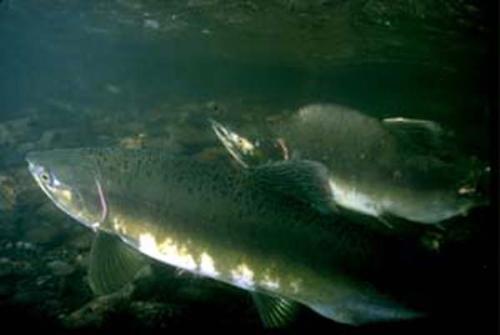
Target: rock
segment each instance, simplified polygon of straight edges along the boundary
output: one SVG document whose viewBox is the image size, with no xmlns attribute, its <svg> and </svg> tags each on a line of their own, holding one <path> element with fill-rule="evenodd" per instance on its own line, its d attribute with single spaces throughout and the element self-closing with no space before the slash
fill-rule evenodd
<svg viewBox="0 0 500 335">
<path fill-rule="evenodd" d="M 168 131 L 171 137 L 171 141 L 181 146 L 184 150 L 193 151 L 193 149 L 197 149 L 206 147 L 206 144 L 215 139 L 212 132 L 205 130 L 202 131 L 198 128 L 192 125 L 184 124 L 182 125 L 173 125 L 168 127 Z"/>
<path fill-rule="evenodd" d="M 227 151 L 221 146 L 219 147 L 209 147 L 202 150 L 201 152 L 197 153 L 196 157 L 202 160 L 209 161 L 214 161 L 216 160 L 229 158 L 227 154 Z"/>
<path fill-rule="evenodd" d="M 117 86 L 112 84 L 107 84 L 105 87 L 106 91 L 112 94 L 120 94 L 122 90 Z"/>
<path fill-rule="evenodd" d="M 151 19 L 145 19 L 144 22 L 144 27 L 147 28 L 156 30 L 160 28 L 160 24 L 157 20 Z"/>
<path fill-rule="evenodd" d="M 71 246 L 80 251 L 82 251 L 90 249 L 92 241 L 94 237 L 94 234 L 90 231 L 86 232 L 82 232 L 75 235 L 68 243 Z"/>
<path fill-rule="evenodd" d="M 23 164 L 12 170 L 12 179 L 15 185 L 16 201 L 16 205 L 20 208 L 33 208 L 33 204 L 45 203 L 48 202 L 46 197 L 41 190 L 32 177 L 27 168 L 23 159 Z M 24 216 L 31 216 L 31 212 L 30 214 Z"/>
<path fill-rule="evenodd" d="M 12 211 L 16 204 L 16 192 L 15 183 L 13 178 L 4 175 L 0 175 L 0 211 Z"/>
<path fill-rule="evenodd" d="M 9 297 L 14 293 L 14 283 L 8 281 L 2 280 L 0 283 L 0 300 L 4 300 Z M 1 269 L 0 271 L 1 273 Z"/>
<path fill-rule="evenodd" d="M 38 225 L 38 222 L 44 222 L 44 224 L 50 225 L 59 230 L 64 230 L 64 223 L 67 223 L 69 218 L 64 212 L 60 210 L 49 200 L 45 197 L 42 199 L 46 202 L 37 209 L 33 216 L 34 220 L 33 224 L 36 226 Z"/>
<path fill-rule="evenodd" d="M 124 148 L 129 149 L 139 149 L 143 147 L 146 136 L 144 133 L 141 133 L 136 136 L 131 137 L 127 137 L 120 140 L 119 145 Z"/>
<path fill-rule="evenodd" d="M 288 9 L 292 11 L 305 11 L 312 10 L 324 7 L 325 6 L 332 5 L 333 1 L 331 0 L 279 0 L 282 4 L 284 6 Z"/>
<path fill-rule="evenodd" d="M 35 246 L 32 244 L 28 242 L 21 241 L 17 241 L 15 245 L 16 248 L 22 250 L 35 250 Z"/>
<path fill-rule="evenodd" d="M 37 148 L 37 144 L 33 142 L 27 142 L 19 144 L 16 148 L 17 152 L 24 155 L 25 154 L 30 151 L 34 150 Z"/>
<path fill-rule="evenodd" d="M 52 242 L 59 236 L 59 230 L 57 226 L 46 222 L 42 222 L 37 226 L 33 227 L 25 232 L 24 238 L 32 243 L 39 244 L 44 244 Z"/>
<path fill-rule="evenodd" d="M 10 259 L 5 257 L 1 257 L 3 258 L 0 258 L 0 278 L 10 275 L 13 271 L 13 265 Z"/>
<path fill-rule="evenodd" d="M 80 254 L 76 256 L 75 260 L 78 266 L 85 268 L 88 267 L 89 259 L 88 255 L 86 255 Z"/>
<path fill-rule="evenodd" d="M 36 279 L 36 284 L 37 286 L 41 286 L 43 285 L 51 279 L 51 276 L 45 275 L 43 276 L 41 276 Z"/>
<path fill-rule="evenodd" d="M 15 260 L 3 257 L 0 263 L 0 278 L 10 276 L 24 276 L 31 275 L 33 270 L 33 266 L 29 262 L 20 260 Z"/>
<path fill-rule="evenodd" d="M 14 303 L 22 305 L 33 306 L 41 304 L 45 301 L 47 296 L 47 292 L 42 291 L 38 290 L 21 290 L 16 293 L 12 299 Z"/>
<path fill-rule="evenodd" d="M 0 145 L 12 145 L 17 143 L 24 142 L 29 132 L 32 122 L 31 118 L 27 117 L 8 121 L 0 124 Z"/>
<path fill-rule="evenodd" d="M 127 285 L 124 289 L 112 294 L 98 297 L 89 302 L 82 307 L 68 315 L 62 315 L 62 321 L 63 325 L 71 329 L 79 328 L 100 327 L 107 318 L 123 305 L 128 303 L 129 298 L 133 291 L 133 285 Z"/>
<path fill-rule="evenodd" d="M 54 142 L 57 137 L 57 132 L 53 130 L 46 130 L 48 131 L 44 131 L 38 142 L 38 148 L 41 149 L 48 149 L 53 147 Z"/>
<path fill-rule="evenodd" d="M 171 305 L 163 303 L 144 301 L 137 301 L 130 304 L 130 310 L 133 315 L 143 324 L 150 328 L 164 328 L 172 323 L 172 319 L 182 314 L 184 308 L 179 308 L 180 306 Z"/>
<path fill-rule="evenodd" d="M 59 276 L 66 276 L 71 274 L 75 271 L 75 267 L 63 261 L 58 260 L 48 263 L 47 265 L 51 270 L 54 275 Z"/>
</svg>

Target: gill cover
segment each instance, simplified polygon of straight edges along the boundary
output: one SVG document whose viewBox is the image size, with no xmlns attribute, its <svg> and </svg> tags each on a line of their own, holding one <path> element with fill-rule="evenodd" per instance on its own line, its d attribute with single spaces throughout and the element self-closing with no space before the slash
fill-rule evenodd
<svg viewBox="0 0 500 335">
<path fill-rule="evenodd" d="M 92 156 L 85 149 L 73 149 L 71 150 L 54 150 L 29 153 L 26 158 L 28 162 L 30 172 L 39 186 L 58 208 L 79 222 L 95 230 L 101 223 L 105 221 L 108 214 L 108 205 L 106 195 L 106 190 L 99 177 L 99 171 Z"/>
</svg>

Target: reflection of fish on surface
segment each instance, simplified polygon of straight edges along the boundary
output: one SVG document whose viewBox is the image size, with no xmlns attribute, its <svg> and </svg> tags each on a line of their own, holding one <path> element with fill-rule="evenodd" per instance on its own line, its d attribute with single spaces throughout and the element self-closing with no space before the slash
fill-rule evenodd
<svg viewBox="0 0 500 335">
<path fill-rule="evenodd" d="M 106 293 L 115 290 L 133 277 L 143 263 L 134 250 L 165 263 L 251 291 L 263 321 L 269 326 L 280 326 L 290 320 L 299 303 L 305 305 L 323 316 L 343 323 L 356 324 L 412 318 L 421 315 L 399 304 L 381 285 L 377 276 L 399 265 L 399 247 L 386 238 L 360 226 L 352 227 L 330 215 L 323 215 L 291 197 L 284 196 L 272 168 L 239 169 L 222 162 L 210 162 L 168 155 L 163 151 L 111 149 L 75 149 L 32 153 L 27 158 L 31 172 L 41 188 L 61 210 L 98 233 L 92 249 L 89 270 L 91 285 L 96 293 Z M 298 192 L 315 187 L 321 179 L 321 166 L 307 161 L 298 161 L 289 166 L 278 165 L 276 173 L 286 175 L 288 170 L 298 169 L 301 178 L 296 181 L 310 186 L 287 187 L 287 192 Z M 314 176 L 317 170 L 318 176 L 310 182 L 309 176 Z"/>
<path fill-rule="evenodd" d="M 228 151 L 244 167 L 285 159 L 306 159 L 320 162 L 328 168 L 330 176 L 331 207 L 342 207 L 352 211 L 376 217 L 385 222 L 392 217 L 425 224 L 436 224 L 459 215 L 465 215 L 470 209 L 487 202 L 487 198 L 476 190 L 478 180 L 488 171 L 476 159 L 465 157 L 453 145 L 451 136 L 435 122 L 397 117 L 379 120 L 348 108 L 336 105 L 307 105 L 286 120 L 272 126 L 272 130 L 283 149 L 269 153 L 258 143 L 273 141 L 268 139 L 250 140 L 213 120 L 212 126 L 216 134 Z M 238 143 L 246 143 L 246 151 Z M 255 163 L 255 157 L 261 158 Z"/>
</svg>

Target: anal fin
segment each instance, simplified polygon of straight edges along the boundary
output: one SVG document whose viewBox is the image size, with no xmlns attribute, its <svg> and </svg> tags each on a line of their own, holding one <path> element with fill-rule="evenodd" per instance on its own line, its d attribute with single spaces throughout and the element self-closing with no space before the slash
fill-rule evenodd
<svg viewBox="0 0 500 335">
<path fill-rule="evenodd" d="M 265 328 L 281 328 L 286 327 L 286 325 L 293 321 L 301 306 L 297 303 L 283 298 L 269 296 L 259 293 L 252 293 L 252 297 L 256 305 L 257 310 Z"/>
<path fill-rule="evenodd" d="M 118 291 L 128 283 L 132 281 L 142 268 L 147 265 L 146 259 L 144 257 L 122 241 L 118 237 L 102 232 L 98 232 L 96 237 L 93 242 L 90 254 L 89 271 L 89 283 L 94 293 L 98 295 L 109 294 Z"/>
</svg>

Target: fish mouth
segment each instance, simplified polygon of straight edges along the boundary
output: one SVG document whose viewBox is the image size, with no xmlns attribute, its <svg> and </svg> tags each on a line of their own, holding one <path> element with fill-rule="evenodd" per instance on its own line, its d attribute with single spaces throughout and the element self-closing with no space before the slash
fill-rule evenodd
<svg viewBox="0 0 500 335">
<path fill-rule="evenodd" d="M 37 164 L 28 156 L 27 155 L 26 160 L 28 164 L 28 169 L 35 181 L 38 185 L 49 198 L 54 201 L 50 192 L 47 187 L 40 179 L 39 175 L 44 171 L 43 167 L 38 164 Z"/>
</svg>

